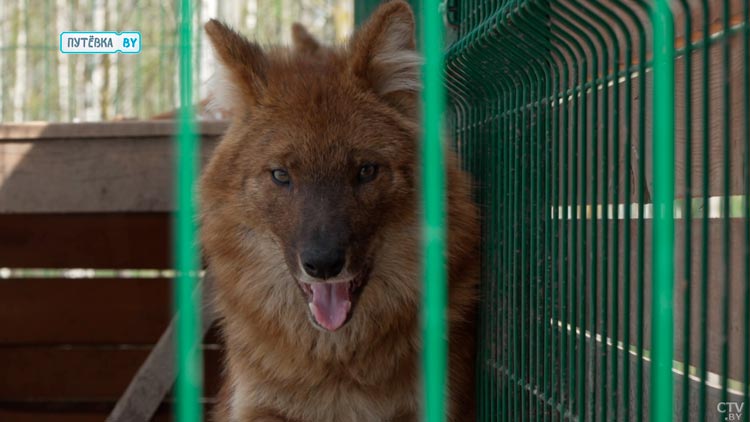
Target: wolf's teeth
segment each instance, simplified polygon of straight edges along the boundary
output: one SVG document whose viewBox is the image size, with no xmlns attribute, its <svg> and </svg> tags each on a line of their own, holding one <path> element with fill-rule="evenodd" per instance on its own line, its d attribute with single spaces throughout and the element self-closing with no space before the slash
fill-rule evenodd
<svg viewBox="0 0 750 422">
<path fill-rule="evenodd" d="M 314 313 L 313 307 L 313 303 L 311 302 L 308 303 L 308 307 L 312 313 L 313 311 Z"/>
</svg>

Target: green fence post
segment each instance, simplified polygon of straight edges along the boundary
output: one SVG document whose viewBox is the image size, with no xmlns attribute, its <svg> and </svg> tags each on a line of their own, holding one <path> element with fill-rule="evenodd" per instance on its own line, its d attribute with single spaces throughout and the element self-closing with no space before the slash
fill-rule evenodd
<svg viewBox="0 0 750 422">
<path fill-rule="evenodd" d="M 672 14 L 667 0 L 656 0 L 653 12 L 654 38 L 653 148 L 654 211 L 653 232 L 653 263 L 652 338 L 651 411 L 651 421 L 671 421 L 673 417 L 673 380 L 672 369 L 674 325 L 673 319 L 674 251 L 674 124 L 674 31 Z"/>
<path fill-rule="evenodd" d="M 445 253 L 445 201 L 444 188 L 445 182 L 442 131 L 442 117 L 444 106 L 443 77 L 443 33 L 442 22 L 439 10 L 439 0 L 425 0 L 423 10 L 422 43 L 425 59 L 423 70 L 424 85 L 423 98 L 423 134 L 422 149 L 424 222 L 423 220 L 424 251 L 423 272 L 424 276 L 423 331 L 424 346 L 423 359 L 425 406 L 424 415 L 427 422 L 445 422 L 444 406 L 446 371 L 447 335 L 445 317 L 446 294 L 447 288 Z"/>
<path fill-rule="evenodd" d="M 174 258 L 178 274 L 174 288 L 174 300 L 178 315 L 177 322 L 177 421 L 182 422 L 198 422 L 202 420 L 202 360 L 199 303 L 200 295 L 195 293 L 197 269 L 197 258 L 195 240 L 195 214 L 194 187 L 196 168 L 196 144 L 195 125 L 192 107 L 192 9 L 190 0 L 181 0 L 179 17 L 180 59 L 179 73 L 180 93 L 180 103 L 177 145 L 176 182 L 177 206 L 174 232 Z"/>
<path fill-rule="evenodd" d="M 381 0 L 356 0 L 354 3 L 354 18 L 356 26 L 360 26 L 370 15 L 381 2 Z"/>
</svg>

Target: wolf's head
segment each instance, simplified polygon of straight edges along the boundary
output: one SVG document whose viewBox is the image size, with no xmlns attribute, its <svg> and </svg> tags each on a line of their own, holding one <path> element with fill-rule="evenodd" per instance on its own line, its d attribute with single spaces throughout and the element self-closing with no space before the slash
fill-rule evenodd
<svg viewBox="0 0 750 422">
<path fill-rule="evenodd" d="M 378 269 L 378 256 L 389 247 L 383 233 L 413 226 L 415 220 L 417 131 L 416 111 L 419 91 L 419 58 L 415 51 L 414 16 L 406 3 L 399 0 L 383 4 L 343 48 L 326 48 L 325 54 L 310 54 L 309 45 L 295 51 L 279 48 L 263 49 L 214 19 L 205 26 L 219 62 L 212 96 L 221 108 L 230 111 L 234 120 L 203 177 L 204 219 L 221 210 L 222 218 L 231 218 L 239 231 L 244 228 L 274 241 L 294 281 L 277 289 L 295 289 L 301 306 L 309 308 L 309 317 L 318 326 L 333 332 L 347 323 L 364 289 L 386 288 L 367 285 Z"/>
</svg>

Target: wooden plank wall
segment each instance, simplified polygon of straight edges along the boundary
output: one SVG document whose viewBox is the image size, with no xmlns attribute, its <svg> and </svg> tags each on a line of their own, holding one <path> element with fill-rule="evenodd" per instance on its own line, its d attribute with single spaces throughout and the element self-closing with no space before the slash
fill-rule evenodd
<svg viewBox="0 0 750 422">
<path fill-rule="evenodd" d="M 71 268 L 170 269 L 170 243 L 173 122 L 124 122 L 116 123 L 0 125 L 0 267 L 21 268 Z M 172 317 L 170 279 L 24 279 L 0 279 L 0 421 L 100 421 L 104 419 Z M 206 388 L 209 404 L 216 393 L 222 352 L 214 332 L 206 340 Z M 227 125 L 218 121 L 201 125 L 203 163 Z M 169 399 L 158 412 L 155 421 L 172 419 Z"/>
<path fill-rule="evenodd" d="M 691 52 L 690 91 L 691 116 L 686 116 L 688 74 L 685 70 L 685 54 L 675 61 L 675 194 L 677 199 L 686 199 L 686 181 L 688 174 L 693 178 L 689 198 L 701 198 L 703 194 L 702 177 L 708 173 L 707 193 L 711 197 L 723 196 L 723 172 L 728 164 L 730 195 L 744 195 L 742 159 L 747 143 L 741 132 L 748 116 L 744 115 L 742 81 L 748 70 L 744 64 L 744 53 L 740 35 L 729 36 L 729 81 L 731 88 L 728 110 L 724 109 L 722 44 L 713 43 L 708 50 L 709 64 L 707 69 L 702 66 L 703 51 L 700 47 Z M 584 117 L 578 116 L 579 121 L 587 123 L 587 156 L 568 166 L 568 192 L 573 191 L 573 169 L 578 171 L 578 199 L 585 193 L 588 205 L 592 202 L 594 167 L 597 171 L 597 204 L 611 204 L 611 196 L 606 202 L 602 197 L 603 185 L 610 196 L 614 188 L 614 173 L 619 170 L 619 204 L 638 203 L 638 185 L 644 183 L 644 203 L 651 204 L 653 188 L 652 167 L 652 96 L 653 74 L 650 65 L 644 73 L 629 75 L 632 85 L 630 97 L 626 96 L 624 80 L 619 81 L 619 125 L 614 125 L 614 87 L 607 87 L 609 112 L 603 113 L 604 89 L 598 90 L 599 119 L 595 125 L 590 113 L 594 93 L 586 92 L 589 113 Z M 674 360 L 685 361 L 685 337 L 690 334 L 688 365 L 700 367 L 702 298 L 700 288 L 704 247 L 708 257 L 706 306 L 707 344 L 707 370 L 718 375 L 722 370 L 722 319 L 725 264 L 723 254 L 723 219 L 709 218 L 707 239 L 703 239 L 700 218 L 690 221 L 682 218 L 675 220 L 675 323 Z M 631 345 L 637 344 L 636 303 L 643 301 L 643 348 L 651 350 L 652 233 L 653 221 L 650 217 L 644 221 L 643 266 L 643 290 L 638 290 L 638 231 L 636 221 L 628 224 L 621 219 L 610 219 L 606 226 L 609 234 L 609 253 L 605 256 L 603 234 L 605 224 L 599 219 L 596 234 L 598 250 L 592 250 L 592 219 L 586 219 L 588 248 L 586 256 L 577 253 L 572 241 L 570 260 L 560 264 L 590 269 L 592 258 L 598 262 L 597 273 L 587 272 L 585 281 L 589 287 L 584 300 L 588 319 L 596 301 L 599 313 L 605 304 L 611 311 L 613 300 L 618 300 L 619 315 L 608 314 L 607 329 L 610 336 L 616 323 L 619 335 L 611 341 L 623 341 L 624 326 L 629 326 Z M 744 329 L 743 272 L 745 244 L 742 235 L 746 222 L 744 218 L 733 217 L 730 222 L 728 301 L 731 316 L 727 337 L 729 378 L 743 380 Z M 619 70 L 624 70 L 625 54 L 625 32 L 633 36 L 633 67 L 639 62 L 638 29 L 633 20 L 621 12 L 617 2 L 603 0 L 602 5 L 615 13 L 624 21 L 627 31 L 621 30 L 615 21 L 606 16 L 598 15 L 614 32 L 620 47 Z M 702 12 L 699 3 L 690 1 L 691 33 L 686 32 L 686 13 L 676 1 L 673 7 L 677 48 L 702 40 Z M 709 36 L 721 36 L 722 2 L 708 2 Z M 647 13 L 633 4 L 635 14 L 646 30 L 645 62 L 652 60 L 650 20 Z M 612 54 L 613 42 L 600 24 L 586 19 L 584 3 L 571 8 L 603 35 L 608 53 Z M 588 78 L 594 72 L 590 69 L 592 53 L 583 38 L 571 30 L 571 25 L 552 18 L 553 23 L 570 31 L 571 37 L 581 43 L 588 59 Z M 723 117 L 726 113 L 731 122 L 729 159 L 723 155 Z M 730 26 L 741 22 L 742 2 L 730 0 Z M 707 100 L 710 105 L 708 112 L 708 150 L 703 149 L 703 105 Z M 707 407 L 712 410 L 721 399 L 716 388 L 709 387 Z M 630 291 L 624 289 L 626 256 L 630 259 Z M 700 383 L 692 381 L 690 385 L 691 411 L 697 404 L 697 397 L 692 396 Z M 591 287 L 595 282 L 599 296 L 607 284 L 609 296 L 592 298 Z M 609 168 L 603 167 L 602 152 L 605 141 L 609 149 Z M 644 148 L 639 147 L 638 126 L 642 118 L 644 125 Z M 619 156 L 614 156 L 613 136 L 616 130 L 619 135 Z M 592 35 L 600 64 L 604 56 L 602 47 Z M 632 107 L 632 120 L 628 122 L 623 112 L 628 101 Z M 627 314 L 623 306 L 625 295 L 631 298 L 631 312 Z M 629 199 L 624 196 L 626 179 L 633 189 Z M 564 170 L 560 170 L 557 189 L 562 193 Z M 599 374 L 591 377 L 597 390 L 603 379 Z M 708 92 L 703 92 L 701 81 L 708 72 Z M 682 401 L 680 384 L 676 384 L 676 403 Z M 632 240 L 630 250 L 625 249 L 624 237 L 629 235 Z M 689 307 L 685 296 L 689 282 L 692 287 Z M 612 234 L 616 227 L 619 234 L 618 244 L 614 244 Z M 638 165 L 645 164 L 645 173 L 641 182 Z M 569 157 L 573 157 L 573 142 L 567 144 Z M 606 323 L 597 317 L 599 334 Z M 569 125 L 568 138 L 573 141 L 573 125 Z M 612 72 L 611 57 L 607 56 L 607 69 Z M 588 175 L 585 181 L 579 180 L 584 169 Z M 689 145 L 691 153 L 690 167 L 686 153 Z M 703 158 L 708 155 L 708 168 L 703 167 Z M 643 84 L 645 95 L 642 99 L 638 91 Z M 605 139 L 603 122 L 607 122 L 608 133 Z M 685 328 L 686 315 L 690 315 L 690 326 Z M 598 147 L 599 157 L 593 157 L 594 147 Z M 572 108 L 568 113 L 569 122 L 573 122 Z M 675 375 L 676 383 L 682 382 L 682 376 Z M 691 139 L 687 138 L 688 127 L 692 130 Z M 570 85 L 577 84 L 571 73 Z M 631 168 L 625 167 L 630 154 Z M 589 368 L 598 363 L 592 359 Z M 638 381 L 631 377 L 631 386 Z M 596 134 L 598 145 L 592 143 Z M 607 273 L 603 268 L 606 259 Z"/>
</svg>

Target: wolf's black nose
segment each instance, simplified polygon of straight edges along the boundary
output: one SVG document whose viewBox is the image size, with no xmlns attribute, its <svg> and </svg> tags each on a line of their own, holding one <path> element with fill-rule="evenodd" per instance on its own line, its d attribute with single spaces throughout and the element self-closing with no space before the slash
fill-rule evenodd
<svg viewBox="0 0 750 422">
<path fill-rule="evenodd" d="M 305 272 L 312 277 L 322 279 L 327 279 L 337 276 L 341 271 L 345 263 L 345 255 L 344 251 L 336 250 L 331 251 L 315 251 L 303 252 L 300 257 Z"/>
</svg>

